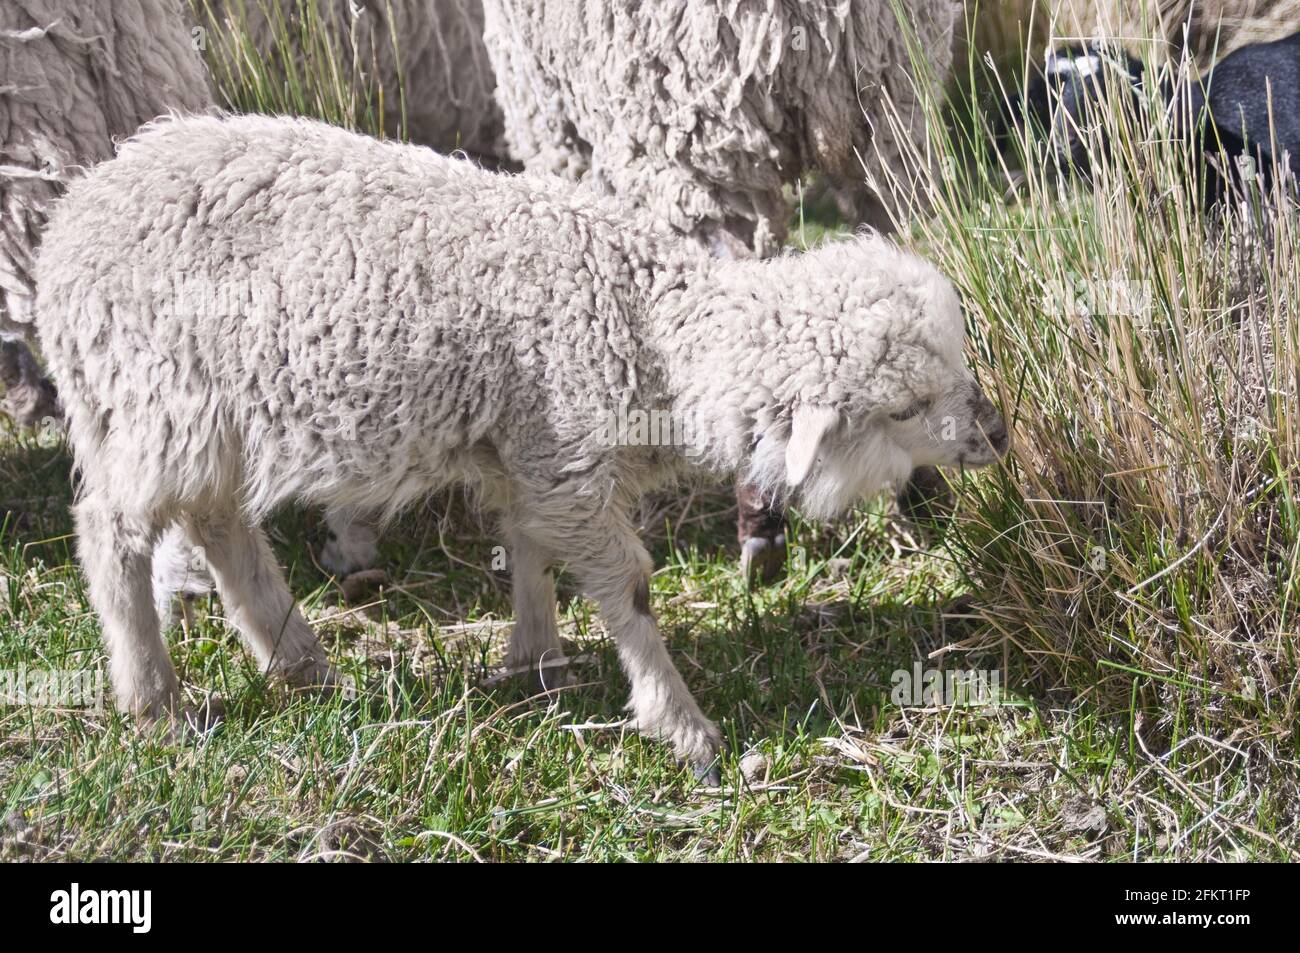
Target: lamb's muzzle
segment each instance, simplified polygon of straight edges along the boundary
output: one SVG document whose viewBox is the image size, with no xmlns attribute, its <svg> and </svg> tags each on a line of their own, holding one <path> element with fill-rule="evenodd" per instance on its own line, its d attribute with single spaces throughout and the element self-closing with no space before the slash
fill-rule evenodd
<svg viewBox="0 0 1300 953">
<path fill-rule="evenodd" d="M 65 405 L 71 444 L 83 479 L 76 524 L 91 600 L 104 625 L 117 704 L 144 717 L 176 717 L 180 696 L 151 595 L 154 546 L 173 524 L 205 552 L 228 613 L 265 671 L 308 684 L 332 680 L 326 657 L 290 594 L 258 523 L 289 500 L 389 514 L 449 483 L 471 483 L 501 518 L 510 550 L 516 620 L 508 662 L 526 667 L 560 656 L 553 569 L 565 563 L 602 612 L 632 686 L 630 705 L 637 727 L 707 774 L 722 735 L 699 708 L 668 655 L 651 610 L 651 557 L 636 536 L 633 509 L 639 495 L 694 470 L 745 478 L 820 515 L 838 513 L 923 464 L 974 465 L 991 460 L 1006 432 L 964 365 L 964 319 L 954 290 L 932 266 L 880 239 L 864 237 L 765 262 L 718 262 L 636 210 L 551 178 L 493 174 L 417 147 L 373 140 L 310 121 L 248 117 L 172 120 L 147 129 L 71 188 L 52 219 L 39 257 L 37 322 Z M 627 420 L 629 408 L 658 411 L 683 424 L 679 440 L 650 444 L 610 439 L 609 420 Z"/>
</svg>

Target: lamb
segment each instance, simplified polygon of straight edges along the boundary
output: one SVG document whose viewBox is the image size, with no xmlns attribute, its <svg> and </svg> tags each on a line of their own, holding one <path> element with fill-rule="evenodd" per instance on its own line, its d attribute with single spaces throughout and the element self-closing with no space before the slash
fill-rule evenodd
<svg viewBox="0 0 1300 953">
<path fill-rule="evenodd" d="M 57 414 L 57 400 L 31 352 L 33 292 L 31 269 L 48 209 L 72 169 L 111 157 L 114 137 L 130 135 L 143 123 L 171 110 L 202 110 L 211 104 L 206 72 L 180 14 L 178 0 L 123 0 L 111 3 L 87 3 L 74 0 L 6 0 L 0 7 L 0 370 L 9 411 L 21 424 L 32 425 Z"/>
<path fill-rule="evenodd" d="M 159 121 L 72 187 L 51 221 L 37 266 L 38 325 L 63 401 L 81 483 L 75 514 L 79 553 L 108 647 L 116 704 L 144 719 L 179 724 L 186 715 L 150 595 L 150 556 L 161 531 L 175 522 L 205 551 L 230 616 L 265 670 L 303 684 L 329 684 L 333 670 L 273 559 L 260 523 L 277 505 L 293 500 L 392 514 L 446 483 L 470 483 L 502 521 L 513 573 L 514 626 L 506 663 L 514 667 L 561 655 L 551 568 L 564 560 L 602 613 L 631 684 L 630 708 L 640 731 L 667 742 L 702 775 L 712 774 L 721 734 L 698 706 L 667 654 L 651 612 L 650 557 L 635 534 L 631 508 L 640 494 L 683 475 L 737 473 L 818 518 L 829 518 L 920 464 L 982 466 L 1006 449 L 1007 428 L 963 362 L 963 316 L 955 290 L 931 265 L 872 236 L 768 261 L 716 261 L 636 208 L 550 177 L 493 173 L 416 146 L 378 141 L 309 120 L 248 116 Z M 631 410 L 669 415 L 673 437 L 656 445 L 619 426 Z"/>
<path fill-rule="evenodd" d="M 313 0 L 315 16 L 340 40 L 344 70 L 359 68 L 368 74 L 365 81 L 384 90 L 383 115 L 385 133 L 397 137 L 405 133 L 410 140 L 446 153 L 461 150 L 479 160 L 494 162 L 507 158 L 502 116 L 494 97 L 495 79 L 483 40 L 483 9 L 481 0 Z M 268 61 L 285 56 L 281 35 L 297 41 L 300 29 L 283 13 L 247 0 L 207 0 L 208 19 L 221 31 L 235 30 Z M 305 51 L 294 49 L 288 52 L 302 60 Z"/>
<path fill-rule="evenodd" d="M 579 5 L 530 0 L 485 0 L 485 42 L 494 67 L 510 151 L 528 169 L 590 180 L 594 186 L 645 205 L 680 231 L 720 253 L 770 255 L 779 249 L 791 212 L 781 190 L 810 170 L 862 181 L 864 161 L 870 171 L 897 160 L 898 149 L 882 108 L 885 93 L 918 136 L 924 119 L 920 103 L 928 79 L 914 76 L 905 33 L 897 21 L 892 0 L 714 0 L 690 4 L 631 4 L 595 0 Z M 939 84 L 946 80 L 959 4 L 948 0 L 914 0 L 905 7 L 918 48 Z"/>
</svg>

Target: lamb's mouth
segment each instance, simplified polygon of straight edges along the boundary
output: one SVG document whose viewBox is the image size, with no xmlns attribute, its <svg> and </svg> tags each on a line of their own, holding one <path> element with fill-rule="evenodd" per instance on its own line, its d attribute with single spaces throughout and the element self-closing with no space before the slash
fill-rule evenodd
<svg viewBox="0 0 1300 953">
<path fill-rule="evenodd" d="M 956 466 L 959 472 L 963 472 L 967 469 L 977 469 L 985 467 L 991 463 L 993 459 L 973 459 L 966 452 L 962 452 L 958 458 Z"/>
</svg>

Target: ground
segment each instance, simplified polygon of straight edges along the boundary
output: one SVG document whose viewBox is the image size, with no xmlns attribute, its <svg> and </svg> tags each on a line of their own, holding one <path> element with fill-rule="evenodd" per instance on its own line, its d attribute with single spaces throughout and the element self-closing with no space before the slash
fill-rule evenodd
<svg viewBox="0 0 1300 953">
<path fill-rule="evenodd" d="M 666 750 L 620 728 L 626 689 L 612 646 L 587 601 L 573 597 L 563 611 L 563 629 L 579 684 L 547 696 L 497 670 L 509 624 L 508 574 L 492 570 L 495 540 L 460 496 L 441 496 L 385 534 L 388 585 L 350 606 L 314 564 L 322 530 L 314 512 L 285 512 L 272 527 L 277 550 L 313 620 L 355 689 L 329 697 L 290 693 L 257 677 L 215 602 L 196 605 L 193 625 L 172 630 L 173 653 L 191 696 L 218 691 L 231 708 L 225 723 L 203 741 L 179 748 L 165 746 L 113 711 L 0 707 L 0 859 L 300 860 L 304 859 L 869 860 L 1286 858 L 1291 846 L 1274 838 L 1277 821 L 1234 794 L 1232 762 L 1148 757 L 1132 741 L 1136 727 L 1125 714 L 1090 711 L 1084 700 L 1018 692 L 1014 659 L 933 654 L 961 644 L 976 626 L 938 534 L 929 547 L 882 502 L 833 527 L 796 524 L 790 572 L 782 584 L 751 594 L 737 575 L 729 493 L 709 488 L 650 502 L 643 520 L 658 566 L 651 596 L 674 658 L 700 702 L 721 724 L 728 743 L 721 790 L 701 789 Z M 68 456 L 55 435 L 10 435 L 0 460 L 6 490 L 0 667 L 104 668 L 97 626 L 71 553 Z M 1005 693 L 994 706 L 900 707 L 891 701 L 891 675 L 921 667 L 998 669 Z M 1209 819 L 1197 803 L 1212 797 L 1222 808 Z"/>
</svg>

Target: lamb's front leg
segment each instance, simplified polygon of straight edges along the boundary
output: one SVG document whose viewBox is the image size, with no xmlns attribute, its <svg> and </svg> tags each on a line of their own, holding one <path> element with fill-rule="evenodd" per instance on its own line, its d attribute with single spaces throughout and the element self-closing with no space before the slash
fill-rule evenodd
<svg viewBox="0 0 1300 953">
<path fill-rule="evenodd" d="M 586 538 L 600 542 L 591 550 L 570 561 L 588 595 L 596 601 L 617 646 L 623 668 L 631 684 L 630 707 L 640 733 L 672 745 L 678 757 L 690 764 L 698 776 L 716 785 L 718 781 L 717 756 L 722 738 L 718 727 L 703 714 L 668 655 L 649 605 L 649 584 L 652 560 L 628 524 L 613 519 L 584 526 Z"/>
</svg>

